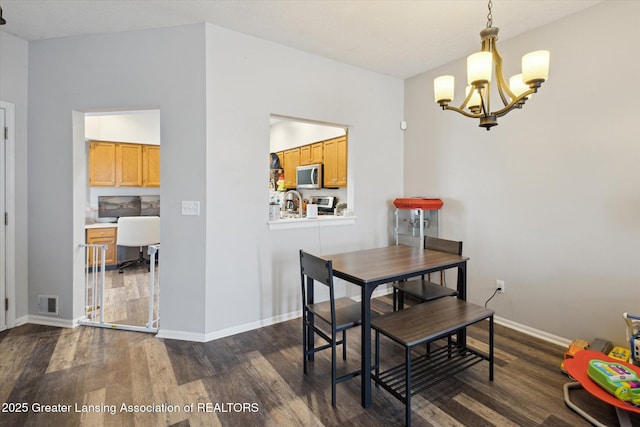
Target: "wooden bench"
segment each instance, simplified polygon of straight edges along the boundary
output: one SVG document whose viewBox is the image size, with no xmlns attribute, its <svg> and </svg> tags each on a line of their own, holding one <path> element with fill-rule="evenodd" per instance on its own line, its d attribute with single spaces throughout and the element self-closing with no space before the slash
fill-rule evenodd
<svg viewBox="0 0 640 427">
<path fill-rule="evenodd" d="M 446 297 L 417 305 L 372 319 L 371 326 L 376 332 L 375 372 L 372 378 L 376 384 L 381 386 L 406 405 L 405 418 L 407 427 L 411 425 L 411 396 L 428 388 L 484 360 L 489 361 L 489 380 L 493 382 L 494 350 L 493 352 L 494 311 L 453 297 Z M 470 325 L 486 319 L 489 321 L 489 355 L 484 354 L 461 343 L 451 340 L 451 336 Z M 380 372 L 380 344 L 379 334 L 383 334 L 405 348 L 405 362 Z M 449 338 L 447 344 L 439 349 L 412 357 L 412 348 L 420 344 L 430 343 L 441 338 Z"/>
</svg>

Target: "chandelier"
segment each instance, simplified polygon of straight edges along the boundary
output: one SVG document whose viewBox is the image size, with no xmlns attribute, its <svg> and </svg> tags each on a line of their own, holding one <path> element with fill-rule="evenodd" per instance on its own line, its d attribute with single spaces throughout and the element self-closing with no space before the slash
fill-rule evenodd
<svg viewBox="0 0 640 427">
<path fill-rule="evenodd" d="M 460 107 L 449 106 L 454 97 L 454 77 L 449 75 L 437 77 L 434 81 L 434 90 L 435 100 L 443 110 L 452 110 L 471 118 L 481 119 L 479 125 L 488 131 L 494 126 L 498 125 L 497 118 L 505 115 L 516 108 L 521 109 L 528 97 L 534 93 L 548 77 L 549 61 L 549 51 L 544 50 L 531 52 L 522 57 L 522 73 L 512 76 L 507 85 L 502 68 L 502 58 L 497 50 L 498 28 L 492 26 L 492 0 L 488 1 L 487 27 L 480 32 L 481 40 L 481 51 L 470 55 L 467 59 L 467 79 L 466 96 Z M 499 93 L 502 103 L 498 110 L 491 111 L 491 83 L 494 65 L 495 67 L 495 85 Z"/>
</svg>

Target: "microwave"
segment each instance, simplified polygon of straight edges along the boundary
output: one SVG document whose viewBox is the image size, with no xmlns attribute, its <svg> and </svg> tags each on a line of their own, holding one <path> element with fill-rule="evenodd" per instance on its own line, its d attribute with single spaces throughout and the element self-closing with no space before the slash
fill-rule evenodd
<svg viewBox="0 0 640 427">
<path fill-rule="evenodd" d="M 323 169 L 322 170 L 323 164 L 314 164 L 310 165 L 298 166 L 296 169 L 296 189 L 318 189 L 322 188 L 322 181 L 323 177 L 322 173 Z"/>
</svg>

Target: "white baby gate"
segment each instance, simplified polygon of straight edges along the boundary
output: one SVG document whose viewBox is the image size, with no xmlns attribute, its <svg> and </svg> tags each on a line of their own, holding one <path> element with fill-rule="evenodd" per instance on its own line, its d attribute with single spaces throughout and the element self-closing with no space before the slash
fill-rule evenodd
<svg viewBox="0 0 640 427">
<path fill-rule="evenodd" d="M 156 285 L 155 270 L 156 258 L 160 245 L 148 245 L 148 255 L 150 256 L 148 321 L 145 326 L 125 325 L 105 322 L 104 318 L 105 308 L 105 297 L 104 292 L 106 275 L 105 272 L 105 258 L 107 246 L 98 244 L 81 244 L 85 249 L 85 318 L 78 322 L 82 325 L 143 332 L 158 333 L 159 317 L 154 319 L 154 306 L 156 298 L 155 289 Z M 158 295 L 158 308 L 159 306 L 159 293 Z"/>
</svg>

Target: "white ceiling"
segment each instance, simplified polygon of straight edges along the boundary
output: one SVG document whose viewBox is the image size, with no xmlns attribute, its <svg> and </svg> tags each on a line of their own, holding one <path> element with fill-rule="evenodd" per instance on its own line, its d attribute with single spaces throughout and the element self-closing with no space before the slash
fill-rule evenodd
<svg viewBox="0 0 640 427">
<path fill-rule="evenodd" d="M 28 41 L 88 34 L 118 32 L 206 22 L 377 72 L 405 79 L 479 50 L 479 31 L 486 26 L 488 9 L 486 0 L 207 0 L 202 1 L 180 0 L 0 0 L 7 23 L 0 29 Z M 501 40 L 507 39 L 597 4 L 605 0 L 493 0 L 493 25 L 500 28 Z"/>
</svg>

